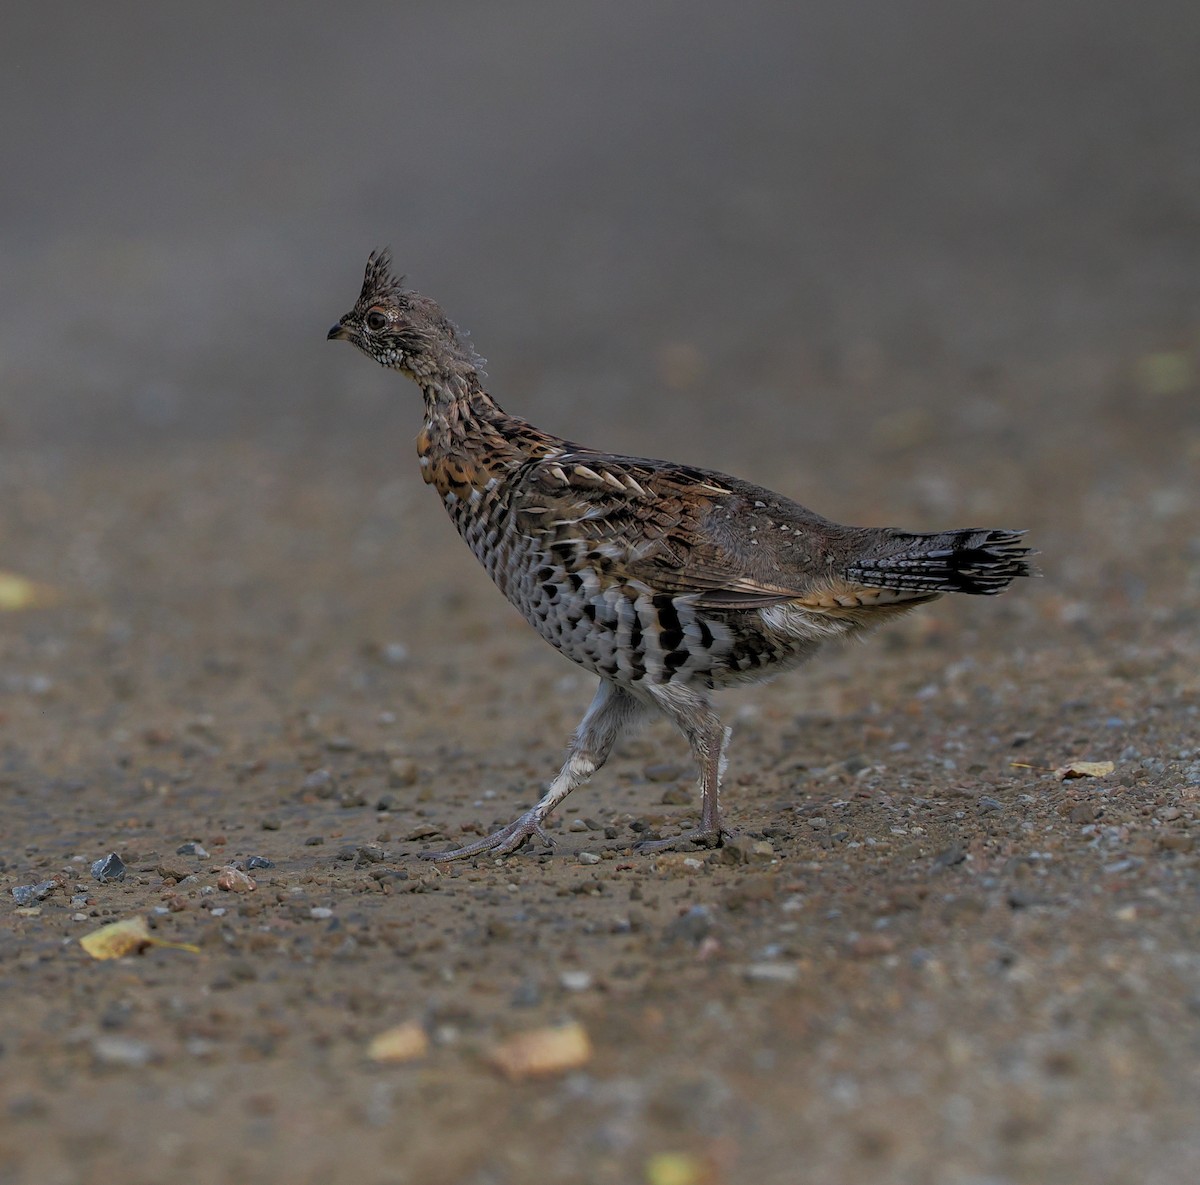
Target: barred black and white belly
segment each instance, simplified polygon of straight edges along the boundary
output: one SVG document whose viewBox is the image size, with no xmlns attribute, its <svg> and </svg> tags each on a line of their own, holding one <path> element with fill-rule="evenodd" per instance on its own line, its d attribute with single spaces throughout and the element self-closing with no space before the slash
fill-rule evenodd
<svg viewBox="0 0 1200 1185">
<path fill-rule="evenodd" d="M 773 610 L 715 611 L 697 608 L 694 597 L 660 593 L 641 581 L 623 578 L 616 570 L 618 557 L 576 538 L 546 543 L 515 528 L 513 517 L 502 502 L 493 500 L 493 489 L 483 489 L 464 500 L 449 492 L 443 500 L 462 537 L 498 586 L 544 639 L 578 664 L 624 686 L 683 682 L 714 688 L 759 679 L 803 660 L 828 634 L 798 616 L 791 620 Z"/>
<path fill-rule="evenodd" d="M 525 594 L 519 606 L 540 634 L 574 661 L 622 685 L 684 683 L 714 688 L 758 679 L 804 659 L 817 644 L 805 636 L 781 633 L 765 627 L 759 611 L 716 613 L 696 607 L 694 597 L 665 594 L 634 580 L 605 581 L 605 573 L 586 566 L 571 570 L 547 562 L 532 571 L 523 583 Z"/>
</svg>

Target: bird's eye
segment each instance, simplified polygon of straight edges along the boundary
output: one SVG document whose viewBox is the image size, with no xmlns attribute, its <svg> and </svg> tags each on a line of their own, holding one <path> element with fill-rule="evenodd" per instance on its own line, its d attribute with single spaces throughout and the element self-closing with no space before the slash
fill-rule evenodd
<svg viewBox="0 0 1200 1185">
<path fill-rule="evenodd" d="M 365 323 L 368 329 L 374 332 L 378 332 L 385 328 L 388 323 L 388 319 L 385 313 L 378 309 L 371 309 L 367 314 L 365 318 Z"/>
</svg>

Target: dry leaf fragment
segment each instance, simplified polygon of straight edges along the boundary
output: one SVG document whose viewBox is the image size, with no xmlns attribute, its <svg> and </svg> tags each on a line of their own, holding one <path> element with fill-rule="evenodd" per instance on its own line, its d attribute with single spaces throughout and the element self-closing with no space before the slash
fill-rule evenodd
<svg viewBox="0 0 1200 1185">
<path fill-rule="evenodd" d="M 1074 761 L 1063 765 L 1054 770 L 1054 777 L 1059 780 L 1087 777 L 1103 777 L 1115 771 L 1115 763 L 1108 761 L 1100 762 Z"/>
<path fill-rule="evenodd" d="M 0 571 L 0 611 L 17 611 L 32 608 L 43 607 L 52 603 L 58 598 L 54 589 L 11 572 Z"/>
<path fill-rule="evenodd" d="M 584 1027 L 577 1021 L 560 1026 L 541 1028 L 514 1035 L 493 1050 L 490 1056 L 491 1063 L 511 1080 L 554 1074 L 581 1067 L 589 1061 L 592 1055 L 591 1043 Z"/>
<path fill-rule="evenodd" d="M 199 947 L 191 944 L 173 942 L 158 937 L 150 931 L 146 919 L 142 917 L 133 917 L 106 925 L 81 937 L 79 941 L 87 953 L 97 960 L 110 960 L 139 952 L 148 946 L 158 946 L 183 950 L 199 954 Z"/>
<path fill-rule="evenodd" d="M 699 1157 L 685 1152 L 667 1152 L 653 1155 L 647 1160 L 645 1168 L 645 1178 L 648 1185 L 700 1185 L 711 1180 L 707 1163 Z"/>
<path fill-rule="evenodd" d="M 401 1063 L 422 1058 L 428 1053 L 429 1041 L 424 1027 L 416 1021 L 411 1021 L 384 1031 L 375 1036 L 368 1045 L 367 1056 L 374 1061 L 386 1063 Z"/>
</svg>

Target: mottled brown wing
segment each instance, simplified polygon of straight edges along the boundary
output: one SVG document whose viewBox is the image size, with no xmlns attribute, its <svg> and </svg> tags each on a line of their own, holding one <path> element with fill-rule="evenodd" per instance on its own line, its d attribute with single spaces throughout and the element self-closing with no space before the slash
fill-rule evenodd
<svg viewBox="0 0 1200 1185">
<path fill-rule="evenodd" d="M 755 553 L 747 520 L 747 507 L 765 507 L 764 497 L 783 502 L 778 496 L 715 472 L 646 459 L 620 457 L 583 450 L 572 450 L 541 459 L 527 467 L 520 482 L 520 496 L 514 500 L 523 529 L 551 546 L 585 549 L 616 577 L 638 580 L 658 592 L 695 596 L 696 604 L 726 609 L 756 609 L 805 596 L 810 589 L 787 586 Z"/>
</svg>

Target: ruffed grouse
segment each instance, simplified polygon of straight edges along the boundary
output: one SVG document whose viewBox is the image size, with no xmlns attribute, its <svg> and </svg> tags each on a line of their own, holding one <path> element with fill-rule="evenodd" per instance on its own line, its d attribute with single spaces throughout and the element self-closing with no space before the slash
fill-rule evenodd
<svg viewBox="0 0 1200 1185">
<path fill-rule="evenodd" d="M 405 288 L 384 250 L 369 257 L 360 298 L 328 333 L 414 380 L 423 392 L 425 421 L 416 443 L 423 478 L 436 489 L 460 534 L 503 593 L 547 641 L 600 678 L 598 689 L 571 741 L 568 758 L 540 801 L 507 827 L 463 847 L 423 855 L 440 860 L 513 852 L 533 836 L 549 841 L 542 824 L 558 803 L 602 765 L 625 728 L 658 709 L 686 736 L 699 769 L 702 808 L 699 827 L 672 838 L 640 844 L 643 851 L 687 840 L 718 845 L 723 837 L 718 797 L 729 733 L 710 704 L 710 691 L 771 676 L 808 658 L 825 640 L 849 636 L 948 592 L 996 594 L 1030 571 L 1018 531 L 973 528 L 927 534 L 837 525 L 774 492 L 717 472 L 659 460 L 614 455 L 569 443 L 503 411 L 481 385 L 480 359 L 435 301 Z"/>
</svg>

